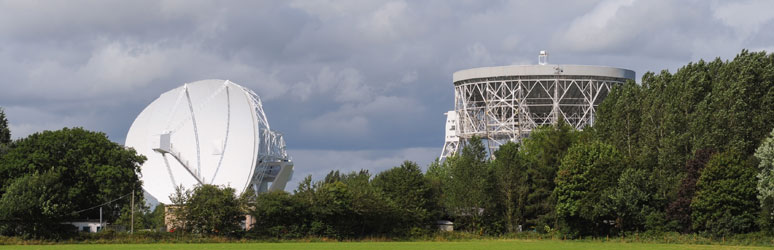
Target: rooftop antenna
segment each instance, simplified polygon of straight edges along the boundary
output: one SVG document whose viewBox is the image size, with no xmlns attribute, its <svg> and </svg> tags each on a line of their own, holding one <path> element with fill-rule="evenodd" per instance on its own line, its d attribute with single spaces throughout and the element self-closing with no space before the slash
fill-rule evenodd
<svg viewBox="0 0 774 250">
<path fill-rule="evenodd" d="M 541 50 L 539 54 L 539 65 L 546 65 L 548 62 L 548 55 L 547 51 L 543 50 Z"/>
</svg>

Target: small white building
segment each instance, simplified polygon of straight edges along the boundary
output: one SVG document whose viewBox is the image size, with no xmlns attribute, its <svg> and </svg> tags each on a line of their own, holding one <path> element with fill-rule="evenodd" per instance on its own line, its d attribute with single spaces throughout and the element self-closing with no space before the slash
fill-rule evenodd
<svg viewBox="0 0 774 250">
<path fill-rule="evenodd" d="M 67 222 L 63 224 L 68 224 L 72 225 L 77 228 L 78 232 L 88 232 L 93 233 L 98 232 L 102 230 L 104 225 L 100 224 L 99 220 L 86 220 L 88 221 Z"/>
</svg>

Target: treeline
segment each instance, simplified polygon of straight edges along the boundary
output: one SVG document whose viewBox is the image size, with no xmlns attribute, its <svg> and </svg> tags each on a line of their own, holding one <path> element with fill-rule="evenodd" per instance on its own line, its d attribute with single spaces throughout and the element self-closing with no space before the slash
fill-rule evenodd
<svg viewBox="0 0 774 250">
<path fill-rule="evenodd" d="M 772 134 L 762 143 L 774 126 L 774 54 L 752 53 L 745 50 L 733 60 L 691 63 L 681 68 L 674 74 L 664 71 L 658 74 L 645 73 L 640 84 L 630 82 L 615 88 L 600 106 L 594 126 L 581 131 L 575 131 L 562 124 L 552 127 L 539 128 L 519 144 L 505 144 L 495 154 L 495 160 L 486 161 L 482 148 L 475 139 L 457 156 L 429 167 L 428 176 L 440 180 L 445 213 L 466 230 L 478 230 L 492 233 L 513 232 L 516 224 L 525 229 L 546 232 L 557 230 L 572 236 L 597 235 L 614 235 L 645 231 L 699 233 L 718 236 L 762 230 L 771 232 L 774 207 Z"/>
<path fill-rule="evenodd" d="M 744 50 L 732 60 L 690 63 L 675 72 L 645 73 L 640 84 L 632 82 L 614 88 L 597 110 L 594 126 L 578 132 L 565 123 L 537 128 L 522 142 L 505 144 L 490 155 L 479 138 L 470 139 L 459 154 L 430 164 L 425 173 L 412 161 L 374 175 L 365 170 L 349 173 L 331 172 L 318 182 L 307 176 L 294 192 L 246 193 L 238 195 L 232 188 L 205 185 L 186 190 L 181 188 L 172 197 L 174 214 L 179 220 L 171 229 L 185 233 L 262 238 L 330 237 L 340 239 L 370 237 L 411 237 L 427 235 L 437 230 L 436 221 L 452 220 L 456 229 L 479 235 L 499 235 L 521 231 L 555 234 L 560 233 L 568 237 L 625 235 L 638 232 L 675 232 L 722 236 L 759 231 L 774 233 L 774 54 Z M 11 143 L 3 128 L 4 116 L 0 110 L 0 219 L 0 234 L 11 235 L 40 234 L 48 226 L 76 216 L 79 209 L 121 197 L 139 186 L 137 166 L 145 160 L 131 150 L 125 151 L 108 142 L 104 135 L 75 129 L 40 133 Z M 111 222 L 126 222 L 127 200 L 121 199 L 109 208 Z M 164 208 L 158 207 L 152 214 L 145 208 L 144 225 L 158 225 Z M 246 213 L 255 219 L 255 225 L 246 232 L 241 230 L 240 222 Z M 111 186 L 101 185 L 113 181 L 130 180 Z"/>
<path fill-rule="evenodd" d="M 755 178 L 757 174 L 769 171 L 765 166 L 772 157 L 754 153 L 768 147 L 761 142 L 774 127 L 774 54 L 743 51 L 734 60 L 691 63 L 681 68 L 674 74 L 664 71 L 659 74 L 645 73 L 640 85 L 629 83 L 614 90 L 599 107 L 598 120 L 593 129 L 595 137 L 620 151 L 624 168 L 618 183 L 618 192 L 643 193 L 641 198 L 630 197 L 618 206 L 616 218 L 622 220 L 621 230 L 664 230 L 684 232 L 707 232 L 718 235 L 748 232 L 758 230 L 771 230 L 771 203 L 759 201 L 760 194 L 756 183 L 770 181 Z M 642 176 L 639 185 L 636 180 L 624 180 L 628 177 Z"/>
<path fill-rule="evenodd" d="M 173 215 L 177 218 L 172 225 L 171 231 L 181 231 L 209 235 L 218 235 L 245 236 L 259 238 L 285 238 L 326 237 L 340 239 L 370 236 L 402 237 L 419 236 L 432 233 L 435 221 L 440 215 L 436 199 L 437 195 L 417 164 L 406 161 L 402 165 L 373 176 L 366 170 L 344 174 L 333 170 L 322 180 L 313 183 L 310 176 L 303 180 L 293 194 L 285 192 L 272 192 L 256 195 L 249 190 L 238 197 L 232 188 L 207 185 L 197 186 L 190 190 L 180 188 L 171 198 L 175 207 Z M 244 219 L 245 214 L 252 216 L 254 223 L 248 232 L 242 232 L 240 224 Z"/>
<path fill-rule="evenodd" d="M 733 60 L 690 63 L 675 72 L 645 73 L 640 84 L 632 82 L 614 88 L 599 108 L 594 126 L 578 132 L 564 124 L 537 128 L 522 142 L 502 145 L 491 160 L 479 138 L 471 139 L 460 154 L 430 165 L 424 175 L 410 162 L 370 178 L 367 172 L 344 174 L 333 172 L 320 182 L 312 183 L 308 177 L 294 194 L 272 193 L 258 195 L 253 213 L 259 221 L 254 233 L 281 237 L 311 235 L 324 235 L 344 237 L 376 235 L 406 235 L 433 230 L 433 220 L 452 219 L 455 229 L 494 235 L 525 230 L 549 233 L 560 232 L 571 237 L 591 235 L 619 235 L 644 231 L 695 233 L 719 236 L 758 231 L 772 231 L 774 204 L 773 133 L 766 144 L 762 141 L 774 127 L 774 55 L 763 52 L 752 53 L 745 50 Z M 384 176 L 401 175 L 397 179 L 385 186 Z"/>
</svg>

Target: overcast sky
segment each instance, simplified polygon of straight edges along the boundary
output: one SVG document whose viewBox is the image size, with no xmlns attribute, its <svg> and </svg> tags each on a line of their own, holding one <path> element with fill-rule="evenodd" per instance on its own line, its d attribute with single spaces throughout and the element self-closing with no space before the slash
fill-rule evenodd
<svg viewBox="0 0 774 250">
<path fill-rule="evenodd" d="M 294 189 L 298 180 L 311 173 L 317 179 L 333 168 L 347 171 L 365 168 L 374 173 L 413 159 L 424 167 L 441 152 L 445 118 L 443 113 L 453 107 L 452 73 L 466 68 L 518 64 L 536 64 L 538 51 L 549 50 L 551 63 L 603 65 L 634 69 L 639 77 L 646 71 L 676 70 L 680 66 L 696 60 L 731 59 L 743 49 L 774 51 L 774 1 L 632 1 L 455 1 L 441 0 L 403 1 L 196 1 L 186 0 L 164 1 L 0 1 L 0 106 L 5 108 L 14 139 L 36 132 L 75 126 L 106 133 L 111 140 L 122 144 L 133 119 L 160 94 L 185 83 L 205 79 L 227 79 L 252 89 L 262 98 L 271 127 L 284 133 L 288 148 L 296 164 L 296 174 L 288 189 Z"/>
</svg>

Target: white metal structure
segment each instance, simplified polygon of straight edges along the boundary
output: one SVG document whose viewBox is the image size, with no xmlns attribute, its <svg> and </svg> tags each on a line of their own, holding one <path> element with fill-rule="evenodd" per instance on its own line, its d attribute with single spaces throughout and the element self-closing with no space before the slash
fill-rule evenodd
<svg viewBox="0 0 774 250">
<path fill-rule="evenodd" d="M 634 80 L 636 74 L 633 70 L 601 66 L 567 65 L 548 65 L 548 52 L 541 51 L 539 58 L 539 65 L 522 65 L 476 68 L 458 71 L 453 74 L 453 81 L 455 92 L 455 109 L 447 113 L 446 138 L 441 157 L 443 159 L 459 151 L 461 144 L 475 135 L 485 140 L 491 153 L 507 141 L 518 141 L 527 136 L 531 130 L 543 125 L 557 123 L 561 118 L 578 130 L 586 126 L 593 125 L 596 109 L 614 84 L 621 84 L 630 79 Z"/>
<path fill-rule="evenodd" d="M 293 164 L 286 152 L 284 139 L 281 133 L 271 130 L 260 99 L 253 91 L 227 80 L 204 80 L 186 84 L 164 93 L 144 109 L 135 120 L 127 135 L 125 144 L 148 158 L 141 168 L 143 185 L 146 192 L 162 203 L 170 204 L 169 197 L 178 185 L 190 188 L 195 185 L 208 184 L 231 186 L 239 192 L 251 188 L 257 192 L 271 190 L 283 190 L 293 171 Z"/>
<path fill-rule="evenodd" d="M 446 112 L 445 114 L 447 117 L 446 125 L 445 142 L 441 157 L 444 158 L 453 152 L 457 152 L 459 149 L 460 139 L 457 133 L 457 127 L 458 125 L 456 112 L 453 110 Z"/>
</svg>

